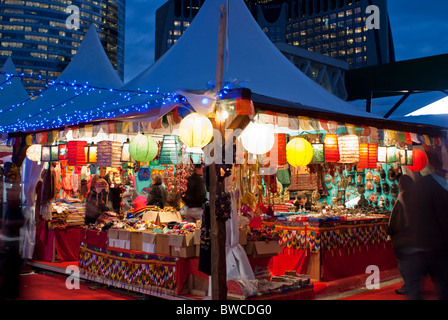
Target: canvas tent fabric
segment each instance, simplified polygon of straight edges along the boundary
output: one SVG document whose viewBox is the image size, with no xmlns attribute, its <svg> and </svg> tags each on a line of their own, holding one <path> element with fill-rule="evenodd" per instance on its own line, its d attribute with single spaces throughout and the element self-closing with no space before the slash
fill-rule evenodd
<svg viewBox="0 0 448 320">
<path fill-rule="evenodd" d="M 25 101 L 30 98 L 30 97 L 22 83 L 21 79 L 18 76 L 15 66 L 11 57 L 8 57 L 1 71 L 0 78 L 0 111 L 0 118 L 4 118 L 6 115 L 9 109 Z M 9 77 L 6 75 L 13 75 L 14 77 Z M 21 109 L 21 106 L 17 106 L 18 109 Z"/>
<path fill-rule="evenodd" d="M 330 93 L 310 79 L 291 63 L 275 46 L 260 28 L 242 0 L 206 0 L 188 29 L 162 57 L 124 86 L 124 89 L 143 90 L 154 92 L 158 90 L 163 93 L 169 93 L 192 90 L 209 90 L 214 86 L 216 70 L 220 5 L 227 5 L 227 26 L 226 49 L 223 78 L 224 82 L 247 87 L 256 94 L 297 103 L 301 105 L 329 112 L 348 114 L 354 116 L 374 118 L 380 118 L 375 115 L 369 114 L 354 107 Z M 167 111 L 173 106 L 166 106 Z"/>
<path fill-rule="evenodd" d="M 431 92 L 417 93 L 411 95 L 390 115 L 389 120 L 415 124 L 420 124 L 436 126 L 444 128 L 448 128 L 448 107 L 448 98 L 446 93 L 439 91 L 429 91 Z M 386 97 L 376 98 L 372 99 L 372 105 L 371 109 L 372 113 L 383 116 L 400 100 L 402 96 L 390 96 Z M 366 108 L 366 100 L 357 100 L 350 102 L 352 105 L 363 110 Z"/>
<path fill-rule="evenodd" d="M 106 95 L 110 94 L 107 89 L 119 89 L 123 84 L 110 62 L 102 46 L 95 27 L 91 25 L 74 57 L 54 83 L 60 84 L 67 83 L 67 86 L 59 85 L 51 85 L 35 99 L 27 101 L 19 108 L 12 109 L 7 116 L 0 119 L 0 126 L 3 126 L 3 132 L 17 131 L 19 127 L 31 130 L 45 129 L 67 124 L 74 124 L 80 121 L 85 121 L 91 118 L 93 114 L 98 112 L 102 105 Z M 107 90 L 95 90 L 91 88 L 104 88 Z M 73 82 L 80 86 L 72 86 Z"/>
<path fill-rule="evenodd" d="M 411 113 L 427 106 L 447 96 L 445 93 L 438 91 L 429 91 L 431 92 L 415 93 L 410 95 L 390 116 L 391 119 L 399 117 L 403 117 Z M 372 99 L 371 112 L 377 115 L 382 117 L 388 113 L 391 109 L 404 95 L 394 95 L 392 96 L 377 98 Z M 356 100 L 349 102 L 352 105 L 361 110 L 366 110 L 366 100 Z"/>
</svg>

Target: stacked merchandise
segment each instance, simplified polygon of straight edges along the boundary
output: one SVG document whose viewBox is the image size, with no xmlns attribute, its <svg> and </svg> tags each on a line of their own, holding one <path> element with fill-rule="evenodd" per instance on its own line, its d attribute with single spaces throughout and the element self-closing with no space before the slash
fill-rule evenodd
<svg viewBox="0 0 448 320">
<path fill-rule="evenodd" d="M 250 280 L 242 278 L 228 281 L 227 284 L 229 296 L 228 297 L 232 299 L 265 299 L 268 295 L 272 297 L 277 294 L 282 295 L 286 297 L 294 291 L 299 292 L 301 299 L 310 299 L 314 298 L 314 286 L 310 279 L 310 277 L 306 275 L 296 274 L 295 271 L 287 271 L 285 275 L 272 277 L 271 279 L 262 279 Z"/>
<path fill-rule="evenodd" d="M 61 199 L 55 200 L 52 204 L 51 209 L 52 217 L 49 223 L 50 229 L 64 229 L 68 227 L 73 227 L 80 226 L 84 225 L 84 221 L 85 207 L 81 201 L 81 200 L 71 198 L 70 201 L 66 199 Z"/>
</svg>

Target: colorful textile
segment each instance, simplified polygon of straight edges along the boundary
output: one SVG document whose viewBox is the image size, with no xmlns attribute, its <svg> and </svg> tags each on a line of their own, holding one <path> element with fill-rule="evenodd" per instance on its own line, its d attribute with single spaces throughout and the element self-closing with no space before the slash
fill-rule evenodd
<svg viewBox="0 0 448 320">
<path fill-rule="evenodd" d="M 81 273 L 85 274 L 87 277 L 103 283 L 120 287 L 133 286 L 149 292 L 171 295 L 178 295 L 178 283 L 176 278 L 177 262 L 178 258 L 154 254 L 138 253 L 120 251 L 108 250 L 92 247 L 81 242 L 80 250 L 79 265 Z"/>
<path fill-rule="evenodd" d="M 338 249 L 343 249 L 354 248 L 374 244 L 385 243 L 389 241 L 387 233 L 387 221 L 383 219 L 375 219 L 371 220 L 360 220 L 334 223 L 333 226 L 317 227 L 307 222 L 283 222 L 279 221 L 275 223 L 263 222 L 263 229 L 268 230 L 267 232 L 278 235 L 279 243 L 285 248 L 317 251 L 322 250 L 326 251 Z"/>
</svg>

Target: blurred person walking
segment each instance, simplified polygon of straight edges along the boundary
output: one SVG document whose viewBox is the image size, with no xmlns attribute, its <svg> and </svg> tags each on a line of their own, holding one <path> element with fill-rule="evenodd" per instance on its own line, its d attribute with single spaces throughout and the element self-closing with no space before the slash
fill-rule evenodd
<svg viewBox="0 0 448 320">
<path fill-rule="evenodd" d="M 24 217 L 21 206 L 21 199 L 20 195 L 21 191 L 20 182 L 20 176 L 19 180 L 15 179 L 12 183 L 12 189 L 7 190 L 7 207 L 2 220 L 1 248 L 0 269 L 0 299 L 15 299 L 19 297 L 20 279 L 20 273 L 22 269 L 22 261 L 19 249 L 21 240 L 20 235 L 20 229 L 24 224 Z"/>
</svg>

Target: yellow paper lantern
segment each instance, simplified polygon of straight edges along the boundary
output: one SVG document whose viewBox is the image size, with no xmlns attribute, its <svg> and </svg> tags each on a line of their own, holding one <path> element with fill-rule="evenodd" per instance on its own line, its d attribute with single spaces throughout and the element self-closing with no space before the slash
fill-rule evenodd
<svg viewBox="0 0 448 320">
<path fill-rule="evenodd" d="M 306 140 L 302 138 L 295 138 L 288 142 L 286 149 L 286 154 L 287 160 L 290 165 L 294 167 L 299 167 L 308 165 L 311 161 L 313 157 L 313 149 L 311 144 Z"/>
<path fill-rule="evenodd" d="M 210 120 L 206 116 L 200 115 L 196 113 L 192 113 L 181 120 L 179 127 L 179 136 L 182 142 L 189 147 L 194 148 L 203 148 L 210 142 L 213 137 L 213 126 Z"/>
<path fill-rule="evenodd" d="M 245 150 L 252 154 L 259 155 L 265 154 L 270 151 L 273 147 L 275 142 L 275 137 L 274 126 L 271 124 L 262 124 L 254 122 L 251 122 L 244 130 L 241 135 L 242 144 Z"/>
<path fill-rule="evenodd" d="M 26 152 L 26 156 L 29 160 L 39 162 L 37 161 L 41 161 L 42 147 L 40 144 L 36 144 L 29 146 Z"/>
</svg>

